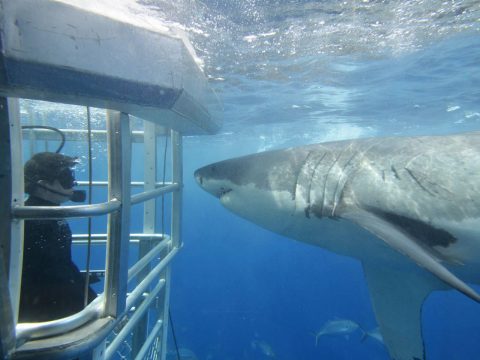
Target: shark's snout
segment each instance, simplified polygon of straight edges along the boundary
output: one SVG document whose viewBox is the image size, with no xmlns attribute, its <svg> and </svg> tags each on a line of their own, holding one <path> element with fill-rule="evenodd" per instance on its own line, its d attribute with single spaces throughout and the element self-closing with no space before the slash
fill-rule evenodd
<svg viewBox="0 0 480 360">
<path fill-rule="evenodd" d="M 198 169 L 194 172 L 194 176 L 197 183 L 206 191 L 218 198 L 220 198 L 224 195 L 232 190 L 230 187 L 226 186 L 225 181 L 221 180 L 217 177 L 217 170 L 215 164 L 212 164 Z"/>
<path fill-rule="evenodd" d="M 195 171 L 194 174 L 195 179 L 200 186 L 206 190 L 210 192 L 206 187 L 207 186 L 211 183 L 211 180 L 215 178 L 215 173 L 216 171 L 214 163 L 200 168 Z"/>
<path fill-rule="evenodd" d="M 201 186 L 203 185 L 203 177 L 200 170 L 202 169 L 198 169 L 194 172 L 194 176 L 197 183 Z"/>
</svg>

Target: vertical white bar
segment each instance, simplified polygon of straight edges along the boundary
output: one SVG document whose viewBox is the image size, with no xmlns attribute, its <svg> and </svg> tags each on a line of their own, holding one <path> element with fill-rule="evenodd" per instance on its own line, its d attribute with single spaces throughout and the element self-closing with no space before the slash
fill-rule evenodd
<svg viewBox="0 0 480 360">
<path fill-rule="evenodd" d="M 20 120 L 20 112 L 18 98 L 8 98 L 8 108 L 10 127 L 11 155 L 12 173 L 12 198 L 11 206 L 24 205 L 24 181 L 23 166 L 22 143 L 22 136 Z M 9 279 L 12 305 L 14 313 L 14 320 L 16 325 L 18 317 L 22 274 L 23 254 L 23 220 L 18 220 L 14 219 L 11 223 L 10 262 Z"/>
<path fill-rule="evenodd" d="M 172 215 L 171 234 L 172 242 L 174 247 L 180 247 L 181 243 L 181 232 L 182 210 L 183 186 L 183 153 L 182 136 L 179 132 L 172 130 L 171 132 L 172 154 L 172 182 L 179 184 L 179 189 L 172 194 Z"/>
<path fill-rule="evenodd" d="M 144 121 L 144 191 L 154 190 L 156 186 L 157 164 L 157 155 L 156 146 L 157 142 L 156 129 L 156 124 L 149 121 Z M 147 337 L 149 311 L 148 310 L 138 322 L 134 329 L 131 344 L 132 349 L 131 354 L 132 358 L 137 357 L 137 353 L 141 350 Z M 153 234 L 156 230 L 155 224 L 156 212 L 156 198 L 143 203 L 143 233 L 148 234 Z M 138 259 L 140 259 L 151 250 L 154 245 L 153 240 L 140 239 Z M 150 271 L 151 267 L 149 265 L 137 275 L 137 283 L 140 283 Z"/>
<path fill-rule="evenodd" d="M 128 114 L 107 110 L 107 117 L 108 170 L 108 194 L 109 200 L 118 199 L 122 204 L 120 210 L 109 215 L 107 232 L 108 236 L 107 247 L 107 257 L 105 283 L 105 316 L 118 317 L 125 310 L 126 300 L 128 275 L 128 258 L 130 223 L 130 208 L 131 158 L 131 139 L 129 119 Z"/>
<path fill-rule="evenodd" d="M 183 179 L 183 159 L 182 136 L 178 131 L 171 130 L 172 158 L 172 182 L 179 184 L 179 189 L 172 193 L 171 233 L 172 245 L 174 247 L 180 247 L 181 243 L 181 231 L 182 209 Z M 165 276 L 166 282 L 164 290 L 163 328 L 162 335 L 161 360 L 166 360 L 169 319 L 170 286 L 171 276 L 171 269 L 170 264 L 165 271 Z"/>
<path fill-rule="evenodd" d="M 9 279 L 11 259 L 11 246 L 21 242 L 20 238 L 12 239 L 12 222 L 10 214 L 12 199 L 12 183 L 14 182 L 12 176 L 12 158 L 14 150 L 12 147 L 8 100 L 6 97 L 0 97 L 0 189 L 2 189 L 2 194 L 0 197 L 0 222 L 0 257 L 0 359 L 8 358 L 15 348 L 15 326 L 16 320 L 13 309 L 12 300 L 19 294 L 12 294 L 11 292 Z M 17 282 L 17 293 L 19 289 L 18 280 Z M 12 261 L 18 261 L 18 258 Z"/>
<path fill-rule="evenodd" d="M 28 129 L 28 136 L 29 144 L 28 142 L 29 148 L 29 158 L 33 156 L 36 152 L 36 147 L 37 143 L 36 140 L 36 135 L 34 129 L 30 129 L 29 131 Z M 31 106 L 27 105 L 25 109 L 27 113 L 28 125 L 35 125 L 35 122 Z"/>
<path fill-rule="evenodd" d="M 144 163 L 144 191 L 149 191 L 155 189 L 157 169 L 156 170 L 157 165 L 156 132 L 156 124 L 149 121 L 144 121 L 144 148 L 145 152 Z M 143 227 L 144 233 L 151 234 L 155 233 L 155 207 L 156 199 L 145 201 L 144 206 L 144 220 Z"/>
</svg>

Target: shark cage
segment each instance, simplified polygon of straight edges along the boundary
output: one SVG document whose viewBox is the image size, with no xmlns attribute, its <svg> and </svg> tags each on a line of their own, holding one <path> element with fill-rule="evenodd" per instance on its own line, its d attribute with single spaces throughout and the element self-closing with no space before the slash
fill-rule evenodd
<svg viewBox="0 0 480 360">
<path fill-rule="evenodd" d="M 165 359 L 167 350 L 170 277 L 170 263 L 181 248 L 182 186 L 182 136 L 215 133 L 221 126 L 221 104 L 210 87 L 185 36 L 173 28 L 147 28 L 131 19 L 122 19 L 79 7 L 80 2 L 62 0 L 2 0 L 0 4 L 0 158 L 0 208 L 0 359 Z M 85 280 L 94 275 L 100 279 L 98 296 L 80 311 L 64 318 L 43 322 L 22 323 L 18 321 L 22 280 L 24 229 L 24 220 L 47 220 L 82 222 L 83 226 L 73 226 L 73 253 L 80 254 Z M 32 155 L 58 145 L 58 132 L 71 149 L 90 165 L 77 185 L 87 190 L 89 201 L 84 205 L 47 206 L 25 206 L 23 162 Z M 92 179 L 92 162 L 102 175 Z M 133 222 L 138 223 L 138 231 L 131 232 Z M 96 254 L 96 269 L 91 262 L 92 254 Z M 77 154 L 82 146 L 86 153 Z M 141 173 L 142 179 L 131 179 Z"/>
</svg>

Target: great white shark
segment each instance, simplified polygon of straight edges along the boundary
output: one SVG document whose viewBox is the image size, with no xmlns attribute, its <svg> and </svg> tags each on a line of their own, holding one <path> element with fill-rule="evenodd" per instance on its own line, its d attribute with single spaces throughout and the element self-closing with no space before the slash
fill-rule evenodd
<svg viewBox="0 0 480 360">
<path fill-rule="evenodd" d="M 195 173 L 196 180 L 202 188 L 218 198 L 225 207 L 237 214 L 263 227 L 294 239 L 316 245 L 337 253 L 359 259 L 362 263 L 375 315 L 383 338 L 392 359 L 399 360 L 426 359 L 421 329 L 421 307 L 426 297 L 434 290 L 455 289 L 479 303 L 480 295 L 470 284 L 480 284 L 480 132 L 444 136 L 394 137 L 360 139 L 325 143 L 265 152 L 218 162 L 198 169 Z"/>
</svg>

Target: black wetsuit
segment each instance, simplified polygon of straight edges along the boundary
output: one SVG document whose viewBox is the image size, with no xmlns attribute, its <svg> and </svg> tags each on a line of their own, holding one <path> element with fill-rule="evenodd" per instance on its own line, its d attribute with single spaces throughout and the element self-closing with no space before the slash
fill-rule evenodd
<svg viewBox="0 0 480 360">
<path fill-rule="evenodd" d="M 24 227 L 24 249 L 22 283 L 19 318 L 19 322 L 36 322 L 52 320 L 68 316 L 83 309 L 85 278 L 71 259 L 72 234 L 68 223 L 64 220 L 26 220 Z M 54 204 L 31 195 L 25 204 L 31 206 L 53 206 Z M 96 298 L 96 293 L 89 287 L 89 302 Z"/>
</svg>

